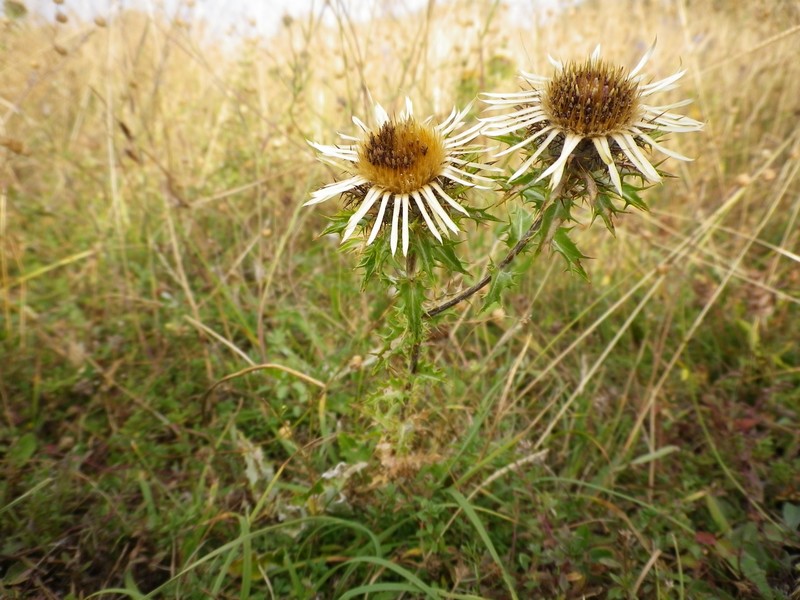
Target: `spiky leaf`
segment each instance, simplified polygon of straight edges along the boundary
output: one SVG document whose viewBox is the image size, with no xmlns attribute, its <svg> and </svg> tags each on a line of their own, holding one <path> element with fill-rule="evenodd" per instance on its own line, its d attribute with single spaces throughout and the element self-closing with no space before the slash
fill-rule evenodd
<svg viewBox="0 0 800 600">
<path fill-rule="evenodd" d="M 515 274 L 507 270 L 500 270 L 493 273 L 489 289 L 486 295 L 481 311 L 484 311 L 494 303 L 501 303 L 501 296 L 504 291 L 512 287 L 515 283 Z"/>
<path fill-rule="evenodd" d="M 593 218 L 600 217 L 611 234 L 615 236 L 615 227 L 613 221 L 613 216 L 621 211 L 614 205 L 610 196 L 606 194 L 598 194 L 593 203 Z"/>
<path fill-rule="evenodd" d="M 569 232 L 571 228 L 559 227 L 553 237 L 551 244 L 553 249 L 560 254 L 566 261 L 568 266 L 567 270 L 577 274 L 588 281 L 588 276 L 581 264 L 581 259 L 588 257 L 580 252 L 577 246 L 569 236 Z"/>
<path fill-rule="evenodd" d="M 644 200 L 637 194 L 640 189 L 628 184 L 623 184 L 623 198 L 627 207 L 629 205 L 643 211 L 648 212 L 649 208 Z"/>
<path fill-rule="evenodd" d="M 509 216 L 509 224 L 505 229 L 507 234 L 506 243 L 509 248 L 513 248 L 522 238 L 531 226 L 534 220 L 533 216 L 525 210 L 521 208 L 517 208 L 510 211 Z"/>
<path fill-rule="evenodd" d="M 425 298 L 424 292 L 425 288 L 422 282 L 418 279 L 404 280 L 399 289 L 399 295 L 403 313 L 405 317 L 407 330 L 415 341 L 422 338 L 423 330 L 423 323 L 422 321 L 424 312 L 423 305 Z"/>
<path fill-rule="evenodd" d="M 445 240 L 444 243 L 434 246 L 433 253 L 436 261 L 438 262 L 447 269 L 452 272 L 466 273 L 466 270 L 455 252 L 455 244 L 449 240 Z"/>
</svg>

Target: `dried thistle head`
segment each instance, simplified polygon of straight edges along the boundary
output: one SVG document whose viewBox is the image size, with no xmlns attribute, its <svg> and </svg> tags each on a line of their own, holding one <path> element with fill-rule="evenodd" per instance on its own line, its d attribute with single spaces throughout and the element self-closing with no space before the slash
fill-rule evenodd
<svg viewBox="0 0 800 600">
<path fill-rule="evenodd" d="M 471 143 L 479 134 L 481 124 L 465 128 L 464 120 L 470 107 L 458 112 L 455 108 L 443 123 L 433 124 L 430 119 L 421 122 L 414 117 L 411 102 L 407 100 L 405 110 L 396 118 L 391 118 L 379 104 L 375 106 L 376 127 L 371 128 L 355 117 L 353 121 L 361 130 L 361 137 L 343 136 L 350 144 L 340 146 L 327 146 L 309 142 L 321 155 L 322 160 L 344 168 L 351 173 L 351 177 L 317 190 L 306 204 L 311 205 L 342 195 L 351 203 L 360 202 L 359 207 L 350 218 L 342 236 L 344 242 L 351 236 L 362 219 L 370 215 L 373 223 L 366 244 L 373 243 L 385 223 L 389 226 L 391 252 L 395 253 L 401 237 L 403 255 L 408 253 L 411 222 L 421 219 L 434 237 L 441 242 L 443 234 L 458 233 L 459 229 L 453 218 L 453 211 L 469 215 L 466 210 L 452 193 L 451 184 L 455 183 L 467 188 L 480 187 L 491 180 L 476 173 L 492 167 L 466 159 L 466 155 L 478 151 Z"/>
<path fill-rule="evenodd" d="M 530 154 L 508 181 L 518 179 L 539 160 L 547 165 L 536 181 L 549 177 L 552 189 L 561 182 L 568 161 L 574 157 L 591 171 L 598 164 L 606 167 L 611 184 L 622 196 L 621 166 L 626 172 L 633 172 L 654 184 L 662 179 L 645 154 L 647 150 L 654 149 L 679 160 L 690 159 L 665 147 L 655 139 L 662 133 L 698 131 L 703 124 L 689 117 L 669 111 L 692 102 L 685 100 L 665 105 L 648 104 L 650 95 L 672 89 L 686 71 L 679 71 L 668 78 L 645 84 L 640 73 L 654 50 L 654 44 L 631 72 L 599 59 L 599 45 L 590 58 L 582 62 L 562 63 L 551 59 L 557 71 L 551 78 L 521 72 L 522 80 L 532 88 L 528 91 L 504 94 L 484 94 L 484 101 L 490 105 L 489 110 L 501 110 L 512 108 L 513 112 L 485 118 L 484 134 L 494 136 L 515 133 L 523 138 L 496 156 L 501 156 L 522 148 Z"/>
</svg>

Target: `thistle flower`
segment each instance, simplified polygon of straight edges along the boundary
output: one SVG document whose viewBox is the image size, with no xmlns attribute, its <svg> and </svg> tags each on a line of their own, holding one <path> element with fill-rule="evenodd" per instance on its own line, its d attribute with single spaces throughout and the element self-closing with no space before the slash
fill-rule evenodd
<svg viewBox="0 0 800 600">
<path fill-rule="evenodd" d="M 642 151 L 649 147 L 678 160 L 692 160 L 665 147 L 655 139 L 662 133 L 698 131 L 703 124 L 688 117 L 669 111 L 690 104 L 690 99 L 660 106 L 647 103 L 651 94 L 676 88 L 676 82 L 687 72 L 683 70 L 661 80 L 645 84 L 640 73 L 654 51 L 655 42 L 630 73 L 601 59 L 599 45 L 587 61 L 563 64 L 550 58 L 557 72 L 550 78 L 520 71 L 521 79 L 532 87 L 530 91 L 501 94 L 484 94 L 484 102 L 490 105 L 489 110 L 501 110 L 514 106 L 514 112 L 482 119 L 485 124 L 483 134 L 495 136 L 522 131 L 523 140 L 500 152 L 498 157 L 524 147 L 536 148 L 508 181 L 518 179 L 549 149 L 553 162 L 538 176 L 537 181 L 550 176 L 550 186 L 553 190 L 560 183 L 570 156 L 581 157 L 591 170 L 596 166 L 605 166 L 616 191 L 622 196 L 621 167 L 627 172 L 637 172 L 649 182 L 660 183 L 661 177 Z"/>
<path fill-rule="evenodd" d="M 441 242 L 441 234 L 458 233 L 458 227 L 451 216 L 451 210 L 470 216 L 452 193 L 456 185 L 486 189 L 481 183 L 490 183 L 489 179 L 472 171 L 493 168 L 460 157 L 476 153 L 476 148 L 468 145 L 480 134 L 481 123 L 463 130 L 465 117 L 470 109 L 470 105 L 459 112 L 455 108 L 442 123 L 432 126 L 430 118 L 421 122 L 414 118 L 412 103 L 406 98 L 406 106 L 397 119 L 391 118 L 379 104 L 375 105 L 376 129 L 371 129 L 355 116 L 352 121 L 362 130 L 361 138 L 339 134 L 351 144 L 342 146 L 322 145 L 309 141 L 310 145 L 322 154 L 321 159 L 350 172 L 353 176 L 315 191 L 306 205 L 313 205 L 343 194 L 360 201 L 360 205 L 350 219 L 342 236 L 343 242 L 350 238 L 361 220 L 376 207 L 367 246 L 375 240 L 384 223 L 390 224 L 390 244 L 392 255 L 397 251 L 398 237 L 402 237 L 402 254 L 408 254 L 410 222 L 421 217 L 433 236 Z"/>
</svg>

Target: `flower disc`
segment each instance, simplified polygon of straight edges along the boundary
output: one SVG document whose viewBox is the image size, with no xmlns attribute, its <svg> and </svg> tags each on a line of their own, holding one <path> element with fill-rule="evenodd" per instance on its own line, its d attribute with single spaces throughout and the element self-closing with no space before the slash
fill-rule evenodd
<svg viewBox="0 0 800 600">
<path fill-rule="evenodd" d="M 419 123 L 411 117 L 399 122 L 386 121 L 377 132 L 371 132 L 366 140 L 359 145 L 357 169 L 362 177 L 386 190 L 395 194 L 406 194 L 419 190 L 442 173 L 442 166 L 447 157 L 440 133 L 432 127 Z"/>
<path fill-rule="evenodd" d="M 543 107 L 551 123 L 564 131 L 583 137 L 601 136 L 627 128 L 638 119 L 638 86 L 636 81 L 628 78 L 623 68 L 611 66 L 601 60 L 591 59 L 581 64 L 570 63 L 549 82 L 542 99 Z"/>
</svg>

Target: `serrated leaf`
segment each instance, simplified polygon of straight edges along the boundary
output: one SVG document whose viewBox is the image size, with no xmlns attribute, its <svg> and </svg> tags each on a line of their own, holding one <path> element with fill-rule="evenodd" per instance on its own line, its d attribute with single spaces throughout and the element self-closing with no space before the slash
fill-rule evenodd
<svg viewBox="0 0 800 600">
<path fill-rule="evenodd" d="M 619 212 L 620 212 L 613 203 L 612 199 L 607 194 L 598 194 L 593 205 L 593 210 L 594 218 L 599 216 L 603 221 L 607 229 L 615 236 L 615 227 L 613 221 L 613 216 Z"/>
<path fill-rule="evenodd" d="M 439 245 L 434 248 L 434 252 L 439 263 L 452 272 L 467 273 L 463 266 L 454 249 L 455 245 L 453 243 L 446 240 L 443 244 Z"/>
<path fill-rule="evenodd" d="M 384 280 L 387 280 L 386 267 L 388 263 L 396 264 L 391 254 L 389 243 L 385 236 L 378 236 L 374 243 L 363 248 L 359 264 L 359 268 L 363 269 L 364 273 L 362 281 L 362 291 L 366 288 L 368 282 L 375 276 L 377 276 Z M 362 249 L 363 240 L 355 239 L 352 246 L 348 244 L 353 238 L 350 239 L 342 247 L 342 251 L 353 250 L 357 247 Z"/>
<path fill-rule="evenodd" d="M 570 221 L 574 220 L 571 215 L 571 210 L 573 206 L 572 200 L 567 199 L 563 199 L 560 201 L 554 202 L 553 205 L 555 208 L 555 218 L 563 222 Z"/>
<path fill-rule="evenodd" d="M 508 189 L 519 186 L 524 186 L 533 183 L 535 179 L 539 174 L 539 170 L 531 170 L 515 179 L 513 183 L 507 183 Z"/>
<path fill-rule="evenodd" d="M 366 287 L 367 283 L 376 272 L 378 265 L 378 259 L 377 254 L 373 252 L 364 255 L 359 265 L 360 268 L 364 269 L 364 274 L 362 282 L 362 292 Z"/>
<path fill-rule="evenodd" d="M 504 290 L 513 287 L 515 278 L 514 273 L 505 270 L 501 270 L 493 273 L 489 289 L 485 297 L 481 311 L 485 311 L 490 306 L 495 303 L 501 303 L 501 296 Z"/>
<path fill-rule="evenodd" d="M 487 209 L 473 208 L 469 208 L 469 218 L 474 221 L 478 223 L 487 222 L 501 222 L 501 220 L 490 213 Z"/>
<path fill-rule="evenodd" d="M 581 259 L 588 257 L 580 252 L 577 246 L 569 236 L 570 229 L 565 227 L 559 227 L 553 237 L 551 244 L 554 250 L 563 256 L 567 263 L 569 271 L 577 274 L 588 281 L 588 276 L 581 264 Z"/>
<path fill-rule="evenodd" d="M 337 234 L 341 234 L 346 228 L 350 218 L 353 213 L 352 211 L 343 211 L 329 217 L 329 223 L 323 231 L 321 235 L 326 235 L 334 233 Z"/>
<path fill-rule="evenodd" d="M 638 189 L 631 185 L 627 184 L 623 184 L 623 194 L 622 196 L 627 206 L 632 206 L 642 211 L 649 212 L 649 208 L 643 199 L 638 194 Z"/>
<path fill-rule="evenodd" d="M 528 202 L 533 204 L 537 212 L 540 211 L 545 204 L 547 198 L 545 190 L 539 185 L 533 185 L 524 189 L 521 193 L 524 202 Z"/>
<path fill-rule="evenodd" d="M 406 280 L 399 286 L 399 295 L 402 306 L 402 310 L 407 322 L 407 330 L 415 341 L 422 338 L 423 328 L 422 320 L 424 312 L 423 303 L 425 299 L 424 288 L 421 281 L 417 280 Z"/>
<path fill-rule="evenodd" d="M 427 235 L 416 236 L 416 240 L 413 243 L 413 248 L 409 251 L 416 256 L 418 268 L 423 273 L 433 276 L 436 265 L 433 247 L 439 243 Z"/>
<path fill-rule="evenodd" d="M 556 226 L 555 216 L 557 209 L 556 205 L 551 203 L 541 214 L 542 221 L 535 237 L 539 238 L 536 250 L 536 254 L 539 254 L 551 235 Z"/>
<path fill-rule="evenodd" d="M 534 220 L 533 216 L 522 208 L 518 208 L 509 212 L 509 224 L 505 229 L 507 233 L 506 243 L 509 248 L 513 248 L 522 238 L 531 226 Z"/>
</svg>

